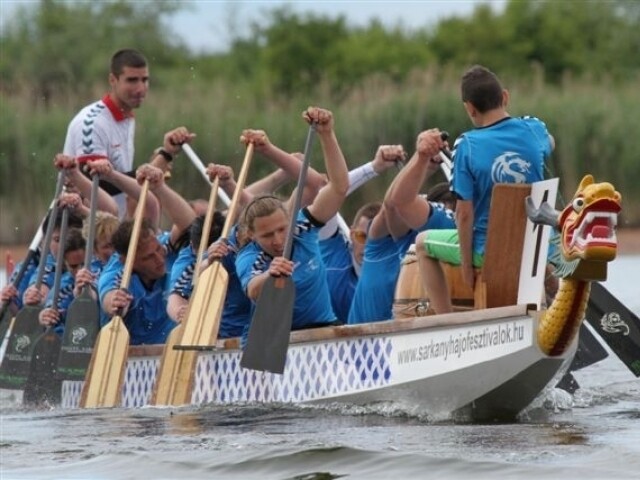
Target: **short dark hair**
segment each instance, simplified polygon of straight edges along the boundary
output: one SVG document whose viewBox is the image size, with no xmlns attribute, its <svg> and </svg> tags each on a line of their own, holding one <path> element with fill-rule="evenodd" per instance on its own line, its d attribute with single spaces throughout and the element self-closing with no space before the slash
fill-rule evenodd
<svg viewBox="0 0 640 480">
<path fill-rule="evenodd" d="M 81 216 L 73 211 L 69 210 L 68 213 L 68 228 L 82 228 L 83 224 L 83 220 Z M 62 224 L 62 219 L 63 209 L 59 207 L 56 211 L 56 216 L 54 219 L 54 229 L 60 229 Z M 43 223 L 43 231 L 47 232 L 46 231 L 51 216 L 52 210 L 50 210 L 47 215 Z"/>
<path fill-rule="evenodd" d="M 456 198 L 455 194 L 451 189 L 449 182 L 440 182 L 429 189 L 427 193 L 427 199 L 431 201 L 444 203 L 449 202 L 456 202 Z"/>
<path fill-rule="evenodd" d="M 84 249 L 86 248 L 86 241 L 82 234 L 82 231 L 78 228 L 72 228 L 68 230 L 67 235 L 64 246 L 64 254 L 74 251 Z"/>
<path fill-rule="evenodd" d="M 198 250 L 203 232 L 205 215 L 200 215 L 194 219 L 189 229 L 191 245 L 194 250 Z M 221 212 L 215 210 L 213 217 L 207 244 L 209 245 L 220 238 L 226 218 Z"/>
<path fill-rule="evenodd" d="M 378 214 L 382 207 L 382 202 L 371 202 L 365 204 L 361 207 L 358 210 L 354 216 L 352 226 L 354 225 L 363 217 L 367 218 L 371 220 Z"/>
<path fill-rule="evenodd" d="M 115 250 L 121 255 L 127 255 L 130 241 L 132 235 L 134 220 L 126 220 L 121 223 L 112 235 L 111 241 Z M 140 229 L 140 235 L 139 239 L 142 240 L 150 236 L 155 235 L 155 230 L 152 222 L 147 218 L 143 218 Z"/>
<path fill-rule="evenodd" d="M 474 65 L 463 74 L 461 82 L 461 94 L 463 102 L 470 102 L 480 113 L 484 113 L 502 106 L 503 100 L 503 88 L 501 83 L 497 76 L 490 70 L 480 65 Z"/>
<path fill-rule="evenodd" d="M 110 73 L 117 77 L 123 73 L 125 67 L 138 68 L 143 68 L 147 66 L 147 59 L 139 51 L 132 49 L 123 49 L 118 51 L 112 56 L 110 64 Z"/>
</svg>

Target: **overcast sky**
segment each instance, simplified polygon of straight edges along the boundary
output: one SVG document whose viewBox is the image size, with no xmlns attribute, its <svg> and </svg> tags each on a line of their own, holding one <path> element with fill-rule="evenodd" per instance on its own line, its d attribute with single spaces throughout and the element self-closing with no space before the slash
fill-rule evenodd
<svg viewBox="0 0 640 480">
<path fill-rule="evenodd" d="M 372 18 L 377 18 L 390 27 L 400 23 L 409 29 L 430 25 L 443 18 L 453 16 L 469 16 L 477 4 L 490 4 L 496 12 L 502 11 L 507 0 L 410 0 L 388 1 L 364 0 L 287 0 L 191 0 L 189 8 L 171 18 L 167 24 L 195 51 L 221 51 L 228 47 L 230 36 L 229 27 L 233 26 L 239 35 L 244 33 L 251 21 L 259 19 L 264 12 L 287 4 L 295 11 L 300 13 L 309 12 L 332 17 L 343 15 L 351 25 L 367 25 Z M 41 0 L 0 0 L 0 21 L 3 25 L 17 5 L 36 5 Z"/>
</svg>

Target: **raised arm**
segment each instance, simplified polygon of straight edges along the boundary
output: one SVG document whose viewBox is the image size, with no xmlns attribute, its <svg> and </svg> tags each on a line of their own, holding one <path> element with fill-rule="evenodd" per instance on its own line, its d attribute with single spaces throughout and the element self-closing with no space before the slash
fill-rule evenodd
<svg viewBox="0 0 640 480">
<path fill-rule="evenodd" d="M 82 173 L 79 168 L 76 160 L 72 157 L 62 154 L 57 154 L 54 158 L 54 165 L 59 169 L 64 169 L 67 175 L 67 179 L 77 190 L 81 197 L 90 201 L 92 181 Z M 98 190 L 98 200 L 97 209 L 103 211 L 110 213 L 117 216 L 118 214 L 118 206 L 114 199 L 106 192 L 100 188 Z M 92 175 L 93 170 L 91 166 L 95 161 L 88 161 L 86 164 L 89 174 Z M 102 161 L 108 161 L 106 158 Z"/>
<path fill-rule="evenodd" d="M 91 167 L 96 172 L 100 174 L 101 178 L 112 184 L 123 192 L 129 197 L 136 201 L 138 200 L 141 192 L 141 188 L 136 179 L 113 169 L 110 162 L 105 159 L 93 161 Z M 144 217 L 149 219 L 155 225 L 159 225 L 160 215 L 160 206 L 157 199 L 154 195 L 147 195 L 145 206 L 145 212 Z"/>
<path fill-rule="evenodd" d="M 241 139 L 246 145 L 250 142 L 254 143 L 255 150 L 268 158 L 273 164 L 281 169 L 294 179 L 298 179 L 301 168 L 301 160 L 300 156 L 292 153 L 288 153 L 271 143 L 265 131 L 261 130 L 246 129 L 242 133 Z M 316 170 L 310 167 L 307 172 L 306 186 L 309 195 L 313 198 L 326 183 L 326 178 Z"/>
<path fill-rule="evenodd" d="M 237 186 L 234 176 L 233 170 L 230 166 L 217 164 L 209 164 L 206 169 L 206 172 L 211 182 L 218 176 L 220 186 L 231 199 L 232 199 Z M 247 188 L 243 189 L 243 190 L 239 200 L 239 208 L 236 209 L 236 218 L 232 219 L 235 225 L 238 216 L 242 210 L 243 206 L 248 204 L 253 199 L 253 195 L 249 193 Z"/>
<path fill-rule="evenodd" d="M 331 111 L 315 107 L 310 107 L 303 113 L 303 117 L 309 124 L 314 124 L 320 141 L 323 152 L 328 182 L 318 193 L 312 204 L 307 208 L 313 217 L 324 224 L 333 217 L 338 211 L 345 199 L 349 188 L 349 179 L 347 165 L 337 140 L 334 129 L 334 119 Z"/>
<path fill-rule="evenodd" d="M 399 172 L 386 192 L 384 204 L 387 209 L 394 212 L 401 217 L 408 227 L 415 229 L 423 225 L 428 217 L 430 208 L 428 202 L 419 193 L 426 179 L 439 169 L 440 161 L 437 155 L 439 151 L 444 145 L 438 129 L 431 129 L 420 133 L 417 138 L 416 145 L 416 151 L 402 171 Z"/>
<path fill-rule="evenodd" d="M 139 183 L 143 183 L 145 179 L 149 180 L 149 187 L 160 203 L 162 210 L 167 216 L 173 224 L 171 235 L 171 242 L 174 243 L 186 229 L 188 229 L 196 216 L 194 210 L 184 198 L 168 186 L 164 179 L 164 174 L 162 170 L 149 164 L 145 164 L 138 168 L 136 172 L 136 178 Z"/>
</svg>

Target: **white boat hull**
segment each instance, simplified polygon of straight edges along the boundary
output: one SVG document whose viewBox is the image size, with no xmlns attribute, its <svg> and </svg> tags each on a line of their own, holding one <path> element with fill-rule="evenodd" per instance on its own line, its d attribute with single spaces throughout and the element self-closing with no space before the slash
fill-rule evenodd
<svg viewBox="0 0 640 480">
<path fill-rule="evenodd" d="M 486 310 L 481 314 L 470 312 L 356 326 L 336 327 L 293 333 L 284 373 L 279 375 L 240 368 L 241 351 L 236 348 L 200 353 L 196 369 L 191 404 L 288 403 L 344 402 L 351 404 L 369 404 L 377 402 L 391 402 L 436 415 L 465 410 L 474 418 L 497 418 L 514 417 L 533 400 L 558 372 L 566 358 L 572 356 L 574 349 L 563 357 L 549 358 L 538 349 L 535 335 L 537 324 L 536 312 L 530 313 L 522 306 Z M 129 408 L 146 406 L 150 400 L 160 360 L 158 356 L 130 356 L 126 372 L 121 405 Z M 63 384 L 62 400 L 64 408 L 78 407 L 83 382 L 67 382 Z"/>
</svg>

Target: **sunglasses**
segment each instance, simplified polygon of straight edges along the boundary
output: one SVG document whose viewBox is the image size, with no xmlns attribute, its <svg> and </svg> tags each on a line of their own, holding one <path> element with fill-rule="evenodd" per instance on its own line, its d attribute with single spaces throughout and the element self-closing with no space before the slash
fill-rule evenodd
<svg viewBox="0 0 640 480">
<path fill-rule="evenodd" d="M 353 241 L 359 244 L 366 244 L 367 234 L 365 231 L 361 230 L 353 230 L 352 229 L 351 234 Z"/>
</svg>

